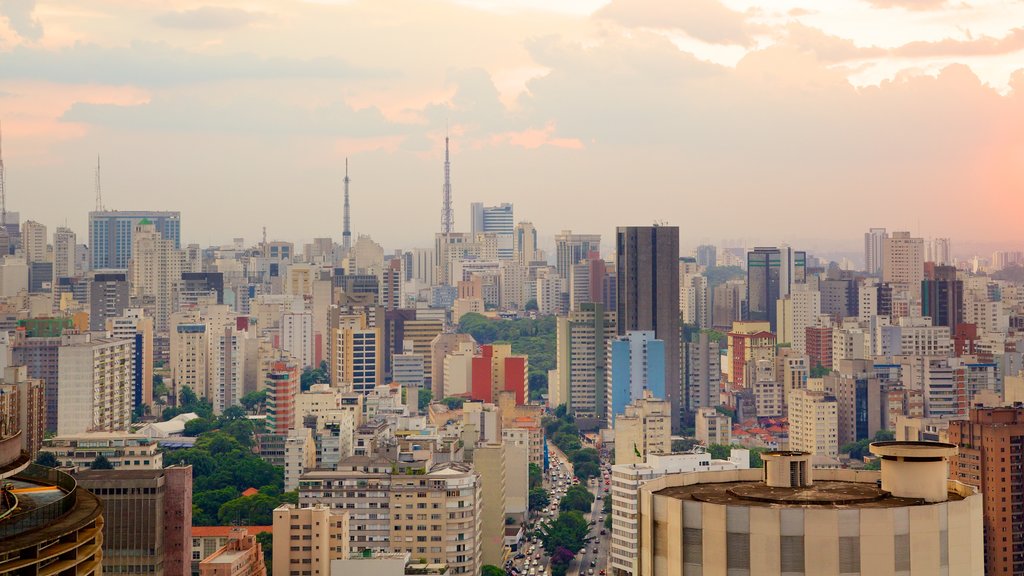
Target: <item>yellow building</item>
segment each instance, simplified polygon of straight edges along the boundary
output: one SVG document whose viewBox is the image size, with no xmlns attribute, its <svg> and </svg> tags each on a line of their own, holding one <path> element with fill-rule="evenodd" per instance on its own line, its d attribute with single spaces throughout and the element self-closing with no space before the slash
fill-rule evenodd
<svg viewBox="0 0 1024 576">
<path fill-rule="evenodd" d="M 615 418 L 615 464 L 639 464 L 645 462 L 648 454 L 671 452 L 671 407 L 669 402 L 654 398 L 641 398 L 626 406 L 623 414 Z"/>
<path fill-rule="evenodd" d="M 290 504 L 284 504 L 273 511 L 273 556 L 272 573 L 284 576 L 307 574 L 331 575 L 330 564 L 332 560 L 348 558 L 349 554 L 349 512 L 318 505 L 308 508 L 297 508 Z"/>
</svg>

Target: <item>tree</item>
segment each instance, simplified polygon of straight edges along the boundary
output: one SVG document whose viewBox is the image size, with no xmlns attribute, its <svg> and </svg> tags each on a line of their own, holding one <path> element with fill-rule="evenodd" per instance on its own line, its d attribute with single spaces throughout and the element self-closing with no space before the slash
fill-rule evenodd
<svg viewBox="0 0 1024 576">
<path fill-rule="evenodd" d="M 589 461 L 585 461 L 578 464 L 574 465 L 574 474 L 580 481 L 585 482 L 592 478 L 600 476 L 600 469 L 597 463 Z"/>
<path fill-rule="evenodd" d="M 185 423 L 183 435 L 189 437 L 196 437 L 205 432 L 213 430 L 215 426 L 215 422 L 204 418 L 196 418 Z"/>
<path fill-rule="evenodd" d="M 720 459 L 725 460 L 729 459 L 732 446 L 728 445 L 712 444 L 707 447 L 712 459 Z"/>
<path fill-rule="evenodd" d="M 496 566 L 488 564 L 489 565 L 483 565 L 481 572 L 481 576 L 505 576 L 505 571 L 502 569 Z"/>
<path fill-rule="evenodd" d="M 104 455 L 100 454 L 92 461 L 90 465 L 90 469 L 95 470 L 110 470 L 115 469 L 113 465 Z"/>
<path fill-rule="evenodd" d="M 265 389 L 259 390 L 248 393 L 241 398 L 240 402 L 245 409 L 251 412 L 265 405 L 267 394 L 267 392 Z"/>
<path fill-rule="evenodd" d="M 322 361 L 319 367 L 315 368 L 308 367 L 304 369 L 300 377 L 300 385 L 301 391 L 308 391 L 313 384 L 326 383 L 330 381 L 329 369 L 326 361 Z"/>
<path fill-rule="evenodd" d="M 540 532 L 545 551 L 550 555 L 554 556 L 555 551 L 562 547 L 574 554 L 584 546 L 589 530 L 589 525 L 582 513 L 575 511 L 562 512 L 550 525 L 540 527 Z"/>
<path fill-rule="evenodd" d="M 865 465 L 864 470 L 881 470 L 881 458 L 876 458 Z"/>
<path fill-rule="evenodd" d="M 565 418 L 567 414 L 567 405 L 563 403 L 557 406 L 554 411 L 555 418 L 561 419 Z"/>
<path fill-rule="evenodd" d="M 604 518 L 604 527 L 609 530 L 611 529 L 612 525 L 612 517 L 610 512 L 607 512 Z"/>
<path fill-rule="evenodd" d="M 606 514 L 610 514 L 612 511 L 612 501 L 611 497 L 607 497 L 603 499 L 602 509 L 602 513 Z"/>
<path fill-rule="evenodd" d="M 815 378 L 821 378 L 831 373 L 831 369 L 823 367 L 820 363 L 811 369 L 810 373 L 810 377 Z"/>
<path fill-rule="evenodd" d="M 236 405 L 232 405 L 224 409 L 222 414 L 222 418 L 229 421 L 234 420 L 244 419 L 246 416 L 244 409 L 241 407 Z"/>
<path fill-rule="evenodd" d="M 192 406 L 198 404 L 199 399 L 190 386 L 183 386 L 179 395 L 179 406 Z"/>
<path fill-rule="evenodd" d="M 273 525 L 273 510 L 281 504 L 278 499 L 262 494 L 257 494 L 252 496 L 235 498 L 223 504 L 218 511 L 218 519 L 222 525 Z"/>
<path fill-rule="evenodd" d="M 529 510 L 534 511 L 541 510 L 547 507 L 550 503 L 550 497 L 547 491 L 542 488 L 534 488 L 529 491 Z"/>
<path fill-rule="evenodd" d="M 680 439 L 673 439 L 671 445 L 672 452 L 685 452 L 691 450 L 699 441 L 695 438 L 684 438 Z"/>
<path fill-rule="evenodd" d="M 273 546 L 272 542 L 273 540 L 272 533 L 264 531 L 257 534 L 256 537 L 257 542 L 260 544 L 263 551 L 264 558 L 264 562 L 267 568 L 268 576 L 272 575 L 271 568 L 273 564 L 272 553 Z"/>
<path fill-rule="evenodd" d="M 527 311 L 538 311 L 539 309 L 537 301 L 535 298 L 528 300 L 525 304 L 524 309 Z"/>
<path fill-rule="evenodd" d="M 156 374 L 152 377 L 153 393 L 154 398 L 159 398 L 170 394 L 163 380 L 163 376 Z"/>
<path fill-rule="evenodd" d="M 58 467 L 61 464 L 53 453 L 44 451 L 40 451 L 35 461 L 35 463 L 41 466 L 52 468 Z"/>
<path fill-rule="evenodd" d="M 559 508 L 562 511 L 571 511 L 573 510 L 585 513 L 589 512 L 595 497 L 582 485 L 575 485 L 570 487 L 560 501 Z"/>
<path fill-rule="evenodd" d="M 418 410 L 421 412 L 425 412 L 432 400 L 432 391 L 428 389 L 420 389 L 417 397 L 418 405 Z"/>
<path fill-rule="evenodd" d="M 529 486 L 531 489 L 543 487 L 543 472 L 538 464 L 530 462 L 529 465 Z"/>
<path fill-rule="evenodd" d="M 443 403 L 445 403 L 450 410 L 456 410 L 461 409 L 465 402 L 465 398 L 451 397 L 447 397 L 443 399 Z"/>
</svg>

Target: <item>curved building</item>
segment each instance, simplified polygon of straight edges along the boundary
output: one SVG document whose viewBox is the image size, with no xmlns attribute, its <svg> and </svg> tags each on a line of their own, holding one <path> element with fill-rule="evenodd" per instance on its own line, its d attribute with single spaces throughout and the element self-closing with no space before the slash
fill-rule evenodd
<svg viewBox="0 0 1024 576">
<path fill-rule="evenodd" d="M 78 487 L 74 478 L 63 472 L 29 463 L 28 454 L 20 450 L 21 441 L 19 432 L 0 440 L 0 574 L 37 575 L 65 575 L 88 576 L 102 574 L 102 506 L 99 500 L 86 490 Z"/>
<path fill-rule="evenodd" d="M 649 576 L 738 576 L 823 574 L 836 575 L 948 575 L 979 576 L 983 575 L 982 498 L 975 488 L 947 479 L 948 459 L 956 453 L 955 445 L 929 442 L 887 442 L 871 444 L 871 451 L 882 459 L 882 472 L 841 469 L 811 469 L 810 455 L 802 452 L 765 452 L 765 468 L 676 474 L 649 481 L 640 488 L 638 574 Z"/>
</svg>

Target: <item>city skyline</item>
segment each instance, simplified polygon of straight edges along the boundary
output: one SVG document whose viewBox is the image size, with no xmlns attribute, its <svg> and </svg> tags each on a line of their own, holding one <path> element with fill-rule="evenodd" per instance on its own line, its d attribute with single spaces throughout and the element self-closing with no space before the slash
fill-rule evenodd
<svg viewBox="0 0 1024 576">
<path fill-rule="evenodd" d="M 206 244 L 259 236 L 264 225 L 272 238 L 298 240 L 341 235 L 344 158 L 351 157 L 353 234 L 369 234 L 388 248 L 427 245 L 439 227 L 445 126 L 452 136 L 452 186 L 458 231 L 468 229 L 467 206 L 513 202 L 518 219 L 533 221 L 543 240 L 566 228 L 610 236 L 616 226 L 665 220 L 681 227 L 681 246 L 718 241 L 725 226 L 766 243 L 837 243 L 855 253 L 863 230 L 874 225 L 927 237 L 953 237 L 955 251 L 977 242 L 980 252 L 1021 240 L 1011 221 L 1024 180 L 1018 168 L 1024 137 L 1012 129 L 1021 119 L 1020 30 L 1011 26 L 1024 7 L 992 2 L 843 1 L 823 6 L 799 0 L 769 5 L 748 0 L 706 1 L 668 9 L 659 2 L 568 2 L 551 9 L 538 2 L 316 3 L 282 2 L 153 5 L 76 3 L 44 0 L 7 5 L 0 22 L 8 208 L 53 228 L 66 223 L 84 238 L 86 214 L 94 205 L 93 157 L 103 156 L 105 205 L 122 210 L 181 210 L 186 241 Z M 244 213 L 225 231 L 224 208 Z M 842 218 L 828 210 L 843 198 Z"/>
</svg>

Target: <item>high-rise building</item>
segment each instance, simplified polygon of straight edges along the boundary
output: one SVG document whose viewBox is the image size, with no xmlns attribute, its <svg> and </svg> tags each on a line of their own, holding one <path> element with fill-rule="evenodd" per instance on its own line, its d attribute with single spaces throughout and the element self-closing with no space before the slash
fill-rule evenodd
<svg viewBox="0 0 1024 576">
<path fill-rule="evenodd" d="M 558 384 L 559 396 L 567 401 L 566 409 L 578 418 L 593 418 L 603 423 L 608 423 L 608 407 L 610 396 L 610 345 L 617 332 L 615 314 L 598 303 L 585 303 L 570 311 L 569 315 L 556 319 L 556 362 L 558 369 Z"/>
<path fill-rule="evenodd" d="M 883 246 L 884 241 L 889 237 L 886 228 L 871 228 L 864 236 L 864 254 L 865 270 L 869 275 L 880 276 L 882 273 L 882 269 L 884 257 Z"/>
<path fill-rule="evenodd" d="M 269 432 L 275 434 L 286 434 L 292 429 L 303 424 L 296 413 L 295 403 L 296 395 L 300 391 L 299 371 L 296 365 L 280 361 L 274 363 L 265 378 L 265 388 L 267 392 L 267 421 Z"/>
<path fill-rule="evenodd" d="M 717 266 L 717 248 L 713 245 L 699 245 L 695 251 L 696 261 L 697 265 L 705 268 L 713 268 Z"/>
<path fill-rule="evenodd" d="M 168 320 L 174 308 L 174 295 L 176 284 L 180 281 L 184 262 L 184 253 L 177 249 L 174 240 L 163 238 L 154 223 L 144 217 L 135 226 L 132 233 L 132 254 L 128 263 L 131 297 L 153 301 L 145 308 L 150 308 L 157 332 L 165 332 L 168 328 Z"/>
<path fill-rule="evenodd" d="M 600 252 L 600 246 L 601 238 L 599 234 L 576 234 L 569 230 L 564 230 L 559 234 L 555 235 L 556 255 L 556 269 L 559 276 L 563 278 L 568 278 L 570 273 L 570 266 L 586 258 L 593 252 Z"/>
<path fill-rule="evenodd" d="M 730 329 L 734 322 L 742 320 L 746 313 L 746 293 L 745 280 L 730 280 L 714 288 L 712 296 L 712 324 L 715 329 Z"/>
<path fill-rule="evenodd" d="M 105 522 L 103 528 L 103 573 L 114 574 L 151 574 L 168 576 L 187 573 L 191 562 L 192 529 L 192 466 L 172 466 L 164 469 L 140 470 L 82 470 L 75 475 L 78 485 L 91 491 L 103 504 Z"/>
<path fill-rule="evenodd" d="M 720 404 L 721 364 L 720 341 L 712 339 L 708 332 L 702 332 L 692 333 L 684 339 L 682 350 L 683 354 L 682 365 L 684 389 L 686 393 L 686 409 L 690 412 L 696 412 L 699 408 L 716 406 Z"/>
<path fill-rule="evenodd" d="M 471 235 L 475 238 L 479 234 L 495 234 L 497 243 L 497 257 L 502 260 L 512 260 L 515 255 L 515 223 L 513 205 L 509 203 L 503 203 L 497 206 L 485 206 L 481 203 L 471 203 Z"/>
<path fill-rule="evenodd" d="M 152 390 L 153 384 L 154 352 L 154 331 L 153 320 L 145 315 L 143 309 L 126 309 L 123 315 L 107 319 L 106 329 L 115 339 L 124 339 L 133 341 L 133 374 L 132 397 L 133 409 L 145 405 L 152 406 L 153 398 Z"/>
<path fill-rule="evenodd" d="M 76 275 L 75 257 L 76 245 L 76 235 L 71 229 L 64 227 L 58 227 L 53 234 L 54 266 L 54 278 L 68 277 L 72 277 Z"/>
<path fill-rule="evenodd" d="M 446 357 L 459 349 L 461 345 L 465 344 L 475 348 L 476 342 L 470 334 L 446 332 L 437 334 L 431 342 L 430 347 L 430 355 L 431 359 L 429 371 L 431 375 L 431 388 L 433 398 L 440 399 L 444 397 L 446 388 L 445 361 Z"/>
<path fill-rule="evenodd" d="M 105 329 L 108 319 L 121 316 L 126 308 L 130 308 L 130 287 L 126 273 L 99 273 L 94 275 L 89 282 L 89 319 L 91 331 L 101 331 Z"/>
<path fill-rule="evenodd" d="M 291 504 L 284 504 L 273 511 L 273 566 L 272 573 L 286 575 L 308 571 L 312 574 L 328 575 L 333 573 L 330 566 L 332 560 L 349 558 L 349 512 L 342 510 L 337 510 L 321 504 L 306 508 L 298 508 Z"/>
<path fill-rule="evenodd" d="M 955 267 L 938 265 L 929 262 L 924 265 L 924 276 L 921 289 L 922 296 L 921 305 L 921 315 L 931 317 L 934 326 L 946 326 L 953 330 L 964 321 L 964 296 L 963 281 L 957 278 L 957 271 Z"/>
<path fill-rule="evenodd" d="M 618 334 L 623 335 L 630 331 L 653 330 L 656 338 L 665 342 L 665 399 L 670 402 L 675 420 L 672 427 L 674 434 L 681 430 L 685 402 L 681 385 L 680 354 L 681 335 L 679 301 L 679 228 L 674 226 L 618 227 L 616 245 Z"/>
<path fill-rule="evenodd" d="M 487 403 L 496 402 L 500 391 L 515 392 L 517 404 L 525 404 L 528 392 L 528 358 L 524 355 L 513 355 L 510 344 L 489 344 L 481 347 L 480 354 L 472 359 L 472 381 L 470 395 L 472 399 Z"/>
<path fill-rule="evenodd" d="M 29 378 L 26 366 L 6 366 L 4 370 L 3 380 L 0 384 L 0 396 L 12 399 L 14 406 L 0 410 L 4 417 L 11 418 L 17 425 L 17 429 L 21 431 L 22 449 L 28 453 L 30 458 L 35 459 L 39 451 L 46 432 L 46 417 L 45 386 L 42 380 Z"/>
<path fill-rule="evenodd" d="M 793 389 L 787 399 L 789 425 L 790 449 L 832 458 L 838 457 L 838 403 L 835 396 L 822 390 Z"/>
<path fill-rule="evenodd" d="M 289 312 L 282 315 L 281 322 L 281 349 L 289 353 L 301 368 L 314 366 L 314 348 L 313 315 L 309 312 Z"/>
<path fill-rule="evenodd" d="M 530 222 L 520 222 L 515 226 L 514 237 L 514 250 L 518 263 L 523 266 L 527 266 L 532 262 L 539 260 L 541 255 L 538 247 L 536 227 Z"/>
<path fill-rule="evenodd" d="M 60 391 L 57 405 L 58 415 L 57 434 L 75 434 L 87 431 L 126 431 L 131 423 L 134 377 L 134 365 L 133 361 L 134 339 L 92 338 L 86 335 L 81 339 L 70 342 L 59 347 L 58 379 Z"/>
<path fill-rule="evenodd" d="M 26 262 L 30 264 L 38 262 L 44 262 L 48 260 L 47 247 L 48 246 L 47 229 L 45 225 L 28 219 L 23 225 L 21 229 L 22 237 L 22 247 Z"/>
<path fill-rule="evenodd" d="M 732 437 L 732 418 L 720 412 L 716 408 L 710 407 L 702 407 L 697 410 L 695 420 L 695 436 L 705 447 L 712 444 L 725 445 L 730 445 Z"/>
<path fill-rule="evenodd" d="M 987 575 L 1024 573 L 1024 555 L 1020 549 L 1024 536 L 1024 518 L 1020 517 L 1024 504 L 1024 473 L 1021 468 L 1021 453 L 1024 446 L 1024 407 L 1018 404 L 1012 407 L 970 409 L 968 419 L 950 421 L 948 432 L 949 442 L 959 446 L 959 452 L 953 457 L 950 473 L 951 480 L 977 487 L 984 501 L 984 556 Z"/>
<path fill-rule="evenodd" d="M 882 278 L 883 282 L 893 285 L 902 290 L 910 292 L 912 296 L 919 296 L 924 272 L 924 246 L 923 239 L 911 237 L 910 232 L 902 231 L 893 232 L 892 236 L 883 240 Z"/>
<path fill-rule="evenodd" d="M 332 384 L 345 391 L 367 394 L 379 384 L 383 384 L 383 340 L 381 327 L 370 327 L 364 315 L 358 314 L 341 319 L 341 323 L 336 329 L 335 341 L 337 349 L 333 351 L 330 369 Z"/>
<path fill-rule="evenodd" d="M 948 479 L 948 459 L 958 451 L 955 445 L 926 442 L 886 442 L 873 444 L 870 451 L 881 458 L 881 474 L 849 469 L 817 469 L 812 467 L 810 454 L 798 452 L 768 452 L 762 455 L 766 468 L 674 474 L 648 481 L 639 488 L 637 574 L 641 576 L 681 576 L 685 574 L 762 574 L 774 576 L 792 574 L 950 574 L 982 576 L 984 557 L 981 533 L 983 497 L 975 487 Z"/>
<path fill-rule="evenodd" d="M 747 253 L 747 318 L 752 321 L 768 321 L 772 332 L 777 331 L 777 300 L 790 294 L 794 285 L 806 281 L 806 252 L 795 251 L 788 247 L 759 247 Z"/>
<path fill-rule="evenodd" d="M 623 414 L 631 403 L 640 401 L 648 396 L 661 400 L 665 400 L 666 362 L 664 341 L 656 339 L 653 330 L 630 331 L 611 340 L 609 353 L 610 361 L 610 398 L 605 399 L 610 405 L 609 419 L 616 421 L 619 415 Z"/>
<path fill-rule="evenodd" d="M 92 251 L 91 266 L 93 270 L 114 269 L 127 270 L 133 253 L 134 234 L 140 221 L 145 220 L 151 222 L 160 237 L 171 242 L 174 250 L 181 249 L 180 236 L 180 212 L 138 211 L 94 211 L 89 213 L 89 245 Z"/>
<path fill-rule="evenodd" d="M 651 397 L 643 397 L 635 400 L 625 407 L 623 413 L 617 416 L 614 423 L 615 439 L 615 464 L 640 464 L 646 461 L 647 456 L 651 454 L 666 454 L 671 452 L 671 422 L 672 418 L 669 402 Z"/>
<path fill-rule="evenodd" d="M 949 238 L 935 238 L 928 243 L 928 254 L 926 254 L 926 261 L 932 262 L 937 265 L 949 265 L 953 264 L 951 256 L 951 243 Z"/>
<path fill-rule="evenodd" d="M 707 279 L 703 274 L 696 270 L 696 263 L 681 262 L 680 271 L 680 306 L 683 324 L 696 326 L 702 328 L 711 328 L 711 310 Z"/>
</svg>

